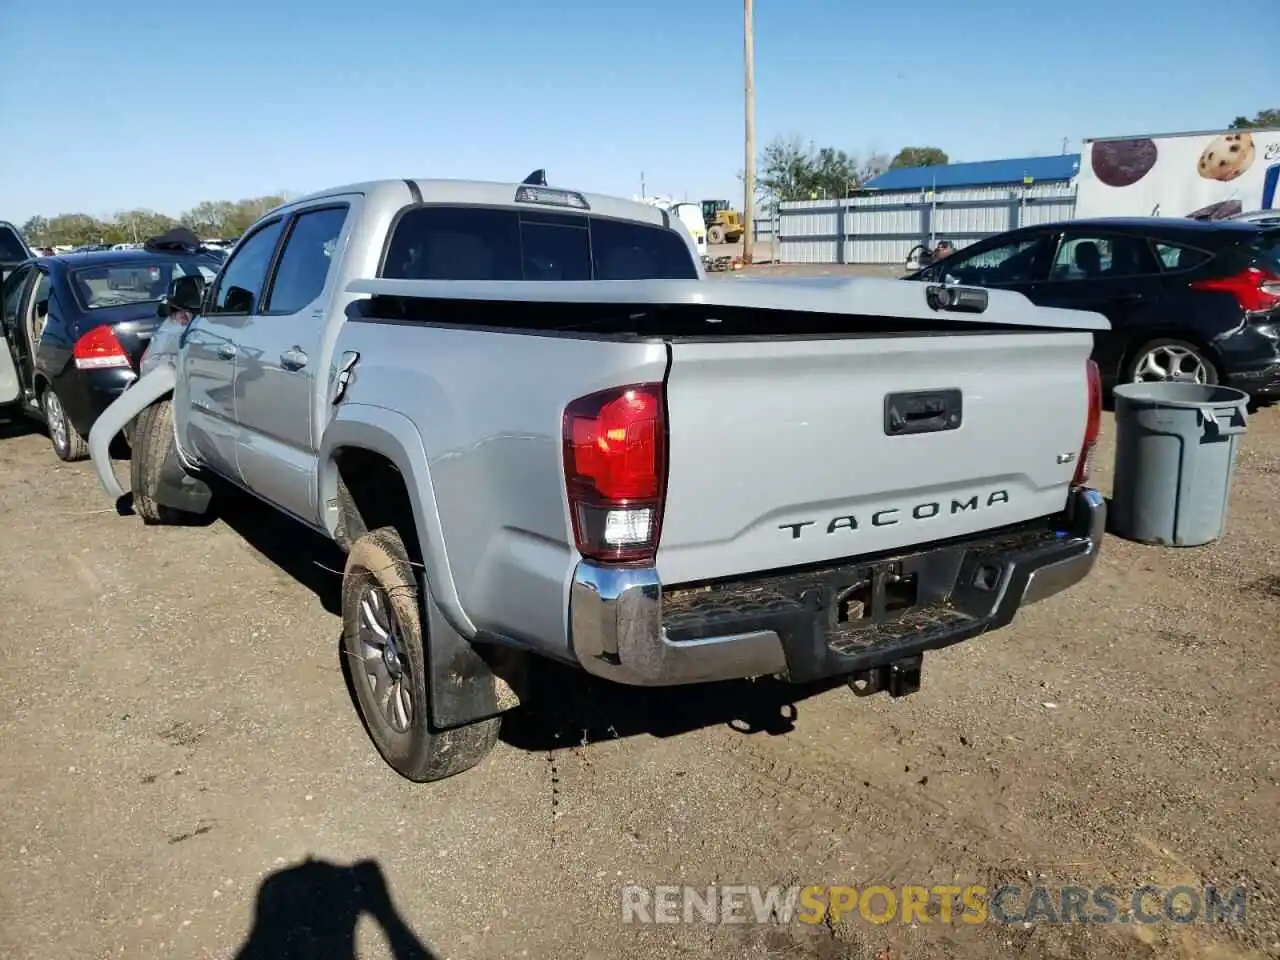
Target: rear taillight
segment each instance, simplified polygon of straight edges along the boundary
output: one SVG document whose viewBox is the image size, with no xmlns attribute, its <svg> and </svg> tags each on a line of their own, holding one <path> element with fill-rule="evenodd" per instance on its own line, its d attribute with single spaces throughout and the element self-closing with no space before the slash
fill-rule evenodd
<svg viewBox="0 0 1280 960">
<path fill-rule="evenodd" d="M 658 546 L 666 481 L 666 431 L 664 390 L 659 382 L 621 387 L 588 395 L 570 403 L 563 415 L 564 470 L 569 507 L 576 547 L 584 557 L 603 562 L 633 563 L 653 561 Z"/>
<path fill-rule="evenodd" d="M 130 367 L 131 363 L 129 356 L 120 343 L 111 327 L 103 325 L 92 329 L 77 340 L 73 348 L 74 365 L 79 369 L 92 369 Z"/>
<path fill-rule="evenodd" d="M 1096 446 L 1100 430 L 1102 407 L 1102 390 L 1099 369 L 1093 359 L 1086 360 L 1088 406 L 1085 433 L 1073 484 L 1080 485 L 1087 483 L 1092 472 Z"/>
<path fill-rule="evenodd" d="M 1193 281 L 1189 286 L 1195 290 L 1224 292 L 1232 294 L 1246 312 L 1266 312 L 1280 307 L 1280 276 L 1255 266 L 1251 266 L 1239 272 L 1225 277 Z"/>
</svg>

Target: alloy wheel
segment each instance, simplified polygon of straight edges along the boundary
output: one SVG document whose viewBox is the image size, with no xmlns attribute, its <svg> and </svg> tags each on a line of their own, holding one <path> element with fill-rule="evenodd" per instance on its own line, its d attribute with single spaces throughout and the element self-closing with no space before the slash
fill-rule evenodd
<svg viewBox="0 0 1280 960">
<path fill-rule="evenodd" d="M 1204 359 L 1192 349 L 1174 344 L 1162 344 L 1151 349 L 1142 355 L 1134 367 L 1133 382 L 1182 382 L 1203 384 L 1207 383 L 1207 368 Z"/>
<path fill-rule="evenodd" d="M 69 428 L 64 411 L 57 394 L 50 388 L 44 395 L 44 407 L 48 430 L 55 448 L 60 451 L 67 451 L 69 444 Z"/>
<path fill-rule="evenodd" d="M 397 733 L 404 733 L 411 727 L 414 715 L 410 669 L 396 616 L 385 590 L 372 582 L 362 590 L 359 603 L 358 630 L 362 664 L 361 675 L 369 690 L 381 720 Z"/>
</svg>

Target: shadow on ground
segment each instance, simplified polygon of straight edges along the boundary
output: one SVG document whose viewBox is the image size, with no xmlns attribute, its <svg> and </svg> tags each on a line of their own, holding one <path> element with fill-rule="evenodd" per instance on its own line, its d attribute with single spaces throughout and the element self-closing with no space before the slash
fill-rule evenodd
<svg viewBox="0 0 1280 960">
<path fill-rule="evenodd" d="M 336 544 L 280 512 L 241 492 L 219 488 L 215 494 L 216 516 L 235 532 L 264 560 L 290 576 L 313 593 L 327 613 L 341 615 L 341 587 L 345 556 Z"/>
<path fill-rule="evenodd" d="M 710 726 L 726 725 L 743 734 L 781 735 L 793 730 L 801 701 L 842 685 L 840 680 L 798 686 L 769 678 L 657 689 L 624 686 L 599 679 L 578 670 L 531 656 L 529 703 L 504 717 L 502 740 L 519 749 L 541 752 L 574 743 L 584 743 L 642 735 L 669 737 Z M 334 543 L 241 492 L 217 491 L 218 516 L 266 562 L 284 572 L 314 593 L 326 611 L 340 617 L 342 570 L 346 559 Z M 338 653 L 355 709 L 354 692 L 339 639 Z"/>
<path fill-rule="evenodd" d="M 598 679 L 577 670 L 537 659 L 531 663 L 530 703 L 505 717 L 500 738 L 518 749 L 537 751 L 639 735 L 672 737 L 706 727 L 726 725 L 740 734 L 775 736 L 787 734 L 796 727 L 800 702 L 843 685 L 841 680 L 806 685 L 790 684 L 773 678 L 692 685 L 687 687 L 649 688 L 625 686 Z"/>
<path fill-rule="evenodd" d="M 310 859 L 268 875 L 259 887 L 252 928 L 234 960 L 356 960 L 356 927 L 361 916 L 367 915 L 379 925 L 394 960 L 438 960 L 438 955 L 426 947 L 393 905 L 383 872 L 376 861 L 367 860 L 344 866 L 321 860 Z"/>
<path fill-rule="evenodd" d="M 22 437 L 42 432 L 42 428 L 38 423 L 14 408 L 13 410 L 0 411 L 0 440 Z"/>
</svg>

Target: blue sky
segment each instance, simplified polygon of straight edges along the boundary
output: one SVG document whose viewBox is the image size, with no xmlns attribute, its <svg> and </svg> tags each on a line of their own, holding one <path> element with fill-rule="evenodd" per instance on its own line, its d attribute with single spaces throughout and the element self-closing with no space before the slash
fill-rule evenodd
<svg viewBox="0 0 1280 960">
<path fill-rule="evenodd" d="M 560 185 L 629 196 L 639 191 L 642 170 L 649 193 L 740 199 L 743 141 L 741 0 L 604 0 L 383 0 L 339 5 L 318 0 L 203 0 L 199 3 L 69 2 L 28 5 L 0 0 L 0 19 L 8 22 L 0 65 L 0 220 L 78 211 L 101 215 L 139 206 L 176 214 L 204 199 L 235 199 L 283 190 L 302 192 L 357 180 L 406 176 L 517 180 L 539 165 Z M 757 135 L 760 145 L 776 135 L 796 135 L 856 152 L 892 152 L 903 145 L 938 145 L 959 161 L 1053 153 L 1082 137 L 1217 128 L 1239 115 L 1280 104 L 1280 84 L 1262 39 L 1280 37 L 1280 1 L 1242 0 L 1229 6 L 1197 0 L 1076 0 L 1053 4 L 1024 0 L 870 3 L 841 0 L 756 0 Z"/>
</svg>

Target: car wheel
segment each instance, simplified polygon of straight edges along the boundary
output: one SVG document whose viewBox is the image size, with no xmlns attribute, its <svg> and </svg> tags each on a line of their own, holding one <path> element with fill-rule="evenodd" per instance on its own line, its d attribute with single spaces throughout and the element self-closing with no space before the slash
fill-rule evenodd
<svg viewBox="0 0 1280 960">
<path fill-rule="evenodd" d="M 342 592 L 343 652 L 366 730 L 384 760 L 403 777 L 416 782 L 437 781 L 472 768 L 492 749 L 500 729 L 500 717 L 448 730 L 434 730 L 430 724 L 426 672 L 428 638 L 424 634 L 421 599 L 414 571 L 400 535 L 391 527 L 381 527 L 359 537 L 351 547 L 345 567 Z"/>
<path fill-rule="evenodd" d="M 62 461 L 69 462 L 82 461 L 88 457 L 87 441 L 76 430 L 67 416 L 64 408 L 55 390 L 51 386 L 42 395 L 42 405 L 51 442 L 55 453 Z"/>
<path fill-rule="evenodd" d="M 1126 382 L 1184 382 L 1216 385 L 1219 381 L 1219 374 L 1216 366 L 1203 349 L 1189 342 L 1174 338 L 1161 338 L 1144 343 L 1134 352 L 1126 370 Z"/>
<path fill-rule="evenodd" d="M 177 525 L 194 520 L 196 515 L 160 504 L 155 499 L 160 479 L 160 474 L 174 441 L 172 406 L 170 400 L 161 400 L 147 407 L 135 418 L 129 431 L 132 502 L 134 512 L 148 525 Z"/>
</svg>

